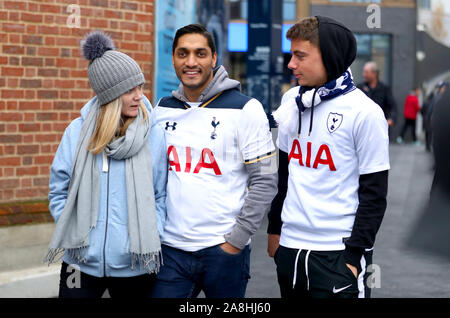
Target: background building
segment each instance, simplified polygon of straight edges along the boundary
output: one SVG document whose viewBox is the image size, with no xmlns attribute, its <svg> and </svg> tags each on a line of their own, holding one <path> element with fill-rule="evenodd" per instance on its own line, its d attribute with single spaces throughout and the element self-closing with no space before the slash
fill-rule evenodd
<svg viewBox="0 0 450 318">
<path fill-rule="evenodd" d="M 290 46 L 289 41 L 285 39 L 285 33 L 296 20 L 302 17 L 312 15 L 322 15 L 331 17 L 343 23 L 353 31 L 356 37 L 358 46 L 357 57 L 351 68 L 356 83 L 363 82 L 362 71 L 364 63 L 370 60 L 376 61 L 380 68 L 380 80 L 391 86 L 397 105 L 398 118 L 393 135 L 396 135 L 402 124 L 402 114 L 404 98 L 415 85 L 415 76 L 416 40 L 415 34 L 416 24 L 416 0 L 348 0 L 344 1 L 334 0 L 283 0 L 283 14 L 282 45 L 285 65 L 284 82 L 284 90 L 291 86 L 291 72 L 286 68 L 290 58 Z M 241 80 L 245 90 L 245 62 L 247 46 L 241 35 L 247 31 L 247 18 L 246 14 L 247 0 L 230 0 L 230 18 L 228 39 L 229 43 L 230 72 L 233 77 Z M 375 5 L 378 7 L 374 9 L 370 5 Z M 378 13 L 378 17 L 373 16 Z M 379 18 L 377 22 L 373 20 Z"/>
</svg>

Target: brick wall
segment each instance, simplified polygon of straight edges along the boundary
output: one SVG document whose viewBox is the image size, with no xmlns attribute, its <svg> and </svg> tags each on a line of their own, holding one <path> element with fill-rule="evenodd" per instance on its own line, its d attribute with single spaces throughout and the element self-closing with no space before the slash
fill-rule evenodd
<svg viewBox="0 0 450 318">
<path fill-rule="evenodd" d="M 0 6 L 0 203 L 46 200 L 48 192 L 49 169 L 63 132 L 71 120 L 79 116 L 79 110 L 94 94 L 89 85 L 86 71 L 88 62 L 81 57 L 79 43 L 86 33 L 100 29 L 105 31 L 111 35 L 118 49 L 134 58 L 142 68 L 146 79 L 145 94 L 151 99 L 151 91 L 153 76 L 153 45 L 154 5 L 153 0 L 140 1 L 85 0 L 15 1 L 1 0 Z M 79 8 L 79 27 L 69 27 L 77 22 L 77 8 Z M 5 209 L 1 214 L 6 215 L 9 210 Z"/>
</svg>

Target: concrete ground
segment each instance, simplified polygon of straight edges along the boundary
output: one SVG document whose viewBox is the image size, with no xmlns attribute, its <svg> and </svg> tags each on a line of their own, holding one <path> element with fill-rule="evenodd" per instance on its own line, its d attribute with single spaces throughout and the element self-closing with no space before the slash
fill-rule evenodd
<svg viewBox="0 0 450 318">
<path fill-rule="evenodd" d="M 450 297 L 450 261 L 418 251 L 409 250 L 405 241 L 422 212 L 425 203 L 428 196 L 432 178 L 432 158 L 422 147 L 392 144 L 390 148 L 391 169 L 389 179 L 388 206 L 383 223 L 377 237 L 374 254 L 374 262 L 379 268 L 380 287 L 373 290 L 373 298 L 388 297 L 400 298 L 419 297 Z M 0 297 L 57 297 L 59 274 L 59 265 L 45 266 L 42 262 L 54 224 L 41 224 L 4 228 L 0 228 Z M 267 237 L 266 233 L 267 218 L 252 240 L 251 275 L 247 290 L 247 298 L 279 298 L 280 294 L 276 278 L 276 271 L 273 259 L 268 257 L 266 251 Z"/>
</svg>

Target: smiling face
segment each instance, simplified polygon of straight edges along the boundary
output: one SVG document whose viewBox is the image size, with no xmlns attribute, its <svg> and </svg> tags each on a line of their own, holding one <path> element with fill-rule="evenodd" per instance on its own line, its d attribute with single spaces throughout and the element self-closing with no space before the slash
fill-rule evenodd
<svg viewBox="0 0 450 318">
<path fill-rule="evenodd" d="M 142 85 L 140 85 L 130 90 L 122 95 L 122 107 L 121 114 L 122 118 L 126 118 L 135 117 L 138 115 L 139 105 L 141 103 L 143 94 L 142 91 Z"/>
<path fill-rule="evenodd" d="M 177 46 L 174 49 L 172 60 L 175 71 L 178 78 L 183 84 L 185 93 L 187 98 L 192 101 L 196 101 L 203 90 L 213 78 L 213 68 L 215 67 L 217 60 L 217 53 L 213 54 L 205 36 L 195 33 L 182 35 L 178 40 Z"/>
<path fill-rule="evenodd" d="M 293 39 L 291 41 L 291 48 L 292 56 L 287 68 L 292 70 L 294 75 L 297 79 L 299 85 L 304 86 L 317 87 L 323 85 L 327 80 L 327 73 L 323 62 L 321 53 L 318 47 L 314 45 L 309 41 L 305 40 Z"/>
</svg>

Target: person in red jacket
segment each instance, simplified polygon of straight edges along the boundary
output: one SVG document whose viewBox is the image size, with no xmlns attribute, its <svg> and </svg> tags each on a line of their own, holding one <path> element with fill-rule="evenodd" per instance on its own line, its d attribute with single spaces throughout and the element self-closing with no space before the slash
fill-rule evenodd
<svg viewBox="0 0 450 318">
<path fill-rule="evenodd" d="M 400 135 L 397 139 L 397 143 L 402 143 L 405 134 L 408 128 L 410 128 L 412 133 L 413 140 L 417 145 L 417 140 L 415 131 L 416 127 L 416 123 L 417 113 L 419 112 L 420 108 L 418 97 L 418 89 L 414 90 L 416 91 L 411 91 L 409 95 L 406 97 L 404 105 L 404 113 L 405 121 Z"/>
</svg>

